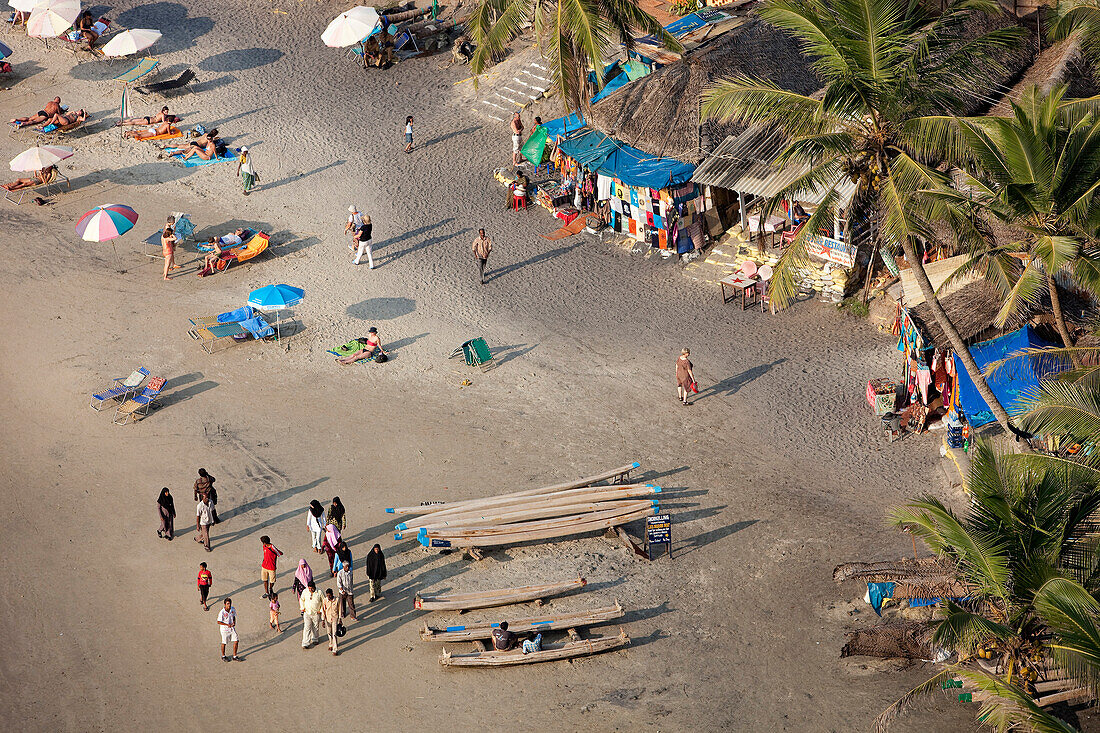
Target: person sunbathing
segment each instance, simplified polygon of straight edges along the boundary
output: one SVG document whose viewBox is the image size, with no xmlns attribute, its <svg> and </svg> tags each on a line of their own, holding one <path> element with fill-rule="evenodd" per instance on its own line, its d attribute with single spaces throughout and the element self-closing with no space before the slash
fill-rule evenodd
<svg viewBox="0 0 1100 733">
<path fill-rule="evenodd" d="M 156 115 L 152 116 L 129 118 L 115 123 L 115 126 L 156 125 L 166 122 L 174 122 L 179 121 L 177 117 L 168 113 L 169 108 L 165 105 Z"/>
<path fill-rule="evenodd" d="M 54 125 L 59 128 L 61 128 L 85 122 L 88 117 L 88 113 L 83 108 L 75 112 L 71 112 L 53 115 L 46 123 L 46 125 Z"/>
<path fill-rule="evenodd" d="M 348 365 L 364 359 L 372 359 L 378 360 L 386 354 L 381 346 L 380 339 L 376 327 L 371 327 L 368 333 L 368 337 L 358 339 L 362 348 L 351 354 L 345 357 L 338 357 L 334 360 L 342 365 Z"/>
<path fill-rule="evenodd" d="M 55 115 L 60 114 L 64 111 L 61 106 L 61 97 L 55 97 L 54 99 L 46 103 L 43 109 L 33 115 L 25 117 L 11 119 L 8 123 L 18 125 L 20 128 L 43 123 L 50 119 Z"/>
<path fill-rule="evenodd" d="M 185 160 L 195 155 L 204 160 L 211 160 L 215 153 L 217 142 L 218 131 L 216 128 L 209 131 L 195 140 L 188 143 L 188 147 L 171 149 L 170 154 L 181 154 L 181 157 Z"/>
<path fill-rule="evenodd" d="M 80 38 L 86 42 L 88 51 L 93 51 L 95 42 L 99 39 L 100 35 L 95 28 L 96 22 L 89 10 L 84 10 L 78 17 L 73 29 L 79 33 Z"/>
<path fill-rule="evenodd" d="M 164 121 L 159 123 L 152 125 L 142 130 L 133 130 L 124 132 L 123 137 L 141 140 L 172 134 L 173 128 L 173 121 Z"/>
<path fill-rule="evenodd" d="M 46 184 L 49 180 L 56 168 L 55 166 L 50 166 L 40 170 L 35 173 L 34 177 L 28 178 L 21 178 L 11 183 L 0 185 L 3 188 L 9 191 L 14 191 Z"/>
<path fill-rule="evenodd" d="M 200 271 L 200 277 L 204 271 L 208 271 L 212 272 L 216 271 L 216 264 L 223 252 L 219 237 L 212 237 L 208 240 L 208 244 L 212 249 L 209 253 L 205 255 L 202 269 Z"/>
</svg>

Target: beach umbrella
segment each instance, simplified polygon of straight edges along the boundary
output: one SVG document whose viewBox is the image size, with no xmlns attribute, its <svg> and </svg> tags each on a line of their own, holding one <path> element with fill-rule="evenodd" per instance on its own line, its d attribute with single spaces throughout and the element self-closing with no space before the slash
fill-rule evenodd
<svg viewBox="0 0 1100 733">
<path fill-rule="evenodd" d="M 43 0 L 33 7 L 30 17 L 27 22 L 27 35 L 34 37 L 48 38 L 60 36 L 73 25 L 80 13 L 80 0 Z"/>
<path fill-rule="evenodd" d="M 0 58 L 7 58 L 12 54 L 12 50 L 8 46 L 1 42 L 0 43 Z"/>
<path fill-rule="evenodd" d="M 23 13 L 30 13 L 34 8 L 38 4 L 39 0 L 9 0 L 8 5 L 17 11 Z"/>
<path fill-rule="evenodd" d="M 357 6 L 343 13 L 332 21 L 321 35 L 322 39 L 327 46 L 334 47 L 345 47 L 360 43 L 372 32 L 379 22 L 378 12 L 373 8 L 365 6 Z"/>
<path fill-rule="evenodd" d="M 248 304 L 264 311 L 275 311 L 277 315 L 277 337 L 281 336 L 280 328 L 281 324 L 281 316 L 280 311 L 300 303 L 304 296 L 304 289 L 282 284 L 264 286 L 251 292 L 248 298 Z"/>
<path fill-rule="evenodd" d="M 99 242 L 108 241 L 124 234 L 133 228 L 138 218 L 138 214 L 130 207 L 119 204 L 110 204 L 97 207 L 82 216 L 76 226 L 76 231 L 85 241 Z"/>
<path fill-rule="evenodd" d="M 110 57 L 126 56 L 144 50 L 152 45 L 163 35 L 160 31 L 152 29 L 130 29 L 117 34 L 106 43 L 101 49 L 104 55 Z"/>
<path fill-rule="evenodd" d="M 42 145 L 28 149 L 11 160 L 10 165 L 11 170 L 21 172 L 42 170 L 73 155 L 73 148 L 65 146 Z"/>
</svg>

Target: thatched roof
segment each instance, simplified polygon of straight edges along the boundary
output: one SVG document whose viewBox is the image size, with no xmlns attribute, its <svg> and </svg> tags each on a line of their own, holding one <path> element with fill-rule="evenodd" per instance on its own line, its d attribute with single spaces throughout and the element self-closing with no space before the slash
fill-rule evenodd
<svg viewBox="0 0 1100 733">
<path fill-rule="evenodd" d="M 788 90 L 810 95 L 822 86 L 794 40 L 774 27 L 754 17 L 739 28 L 729 31 L 712 42 L 688 54 L 681 60 L 627 85 L 593 105 L 587 118 L 592 126 L 624 142 L 654 155 L 695 163 L 728 135 L 740 132 L 745 126 L 708 120 L 700 131 L 700 102 L 702 93 L 713 82 L 738 72 L 773 81 Z"/>
<path fill-rule="evenodd" d="M 990 110 L 989 115 L 1002 117 L 1011 115 L 1011 101 L 1018 102 L 1027 88 L 1033 85 L 1038 86 L 1042 92 L 1047 92 L 1053 87 L 1066 81 L 1073 70 L 1073 63 L 1080 52 L 1080 44 L 1076 38 L 1067 38 L 1044 49 L 1008 93 Z"/>
<path fill-rule="evenodd" d="M 927 624 L 918 622 L 903 622 L 877 626 L 848 633 L 848 640 L 841 650 L 841 658 L 853 656 L 868 656 L 881 658 L 932 659 L 932 642 L 933 628 Z"/>
<path fill-rule="evenodd" d="M 945 559 L 933 556 L 918 559 L 902 558 L 898 560 L 880 561 L 868 563 L 860 562 L 843 563 L 835 567 L 833 573 L 833 581 L 840 582 L 851 580 L 857 580 L 861 582 L 916 582 L 930 579 L 939 580 L 957 578 L 956 565 Z"/>
</svg>

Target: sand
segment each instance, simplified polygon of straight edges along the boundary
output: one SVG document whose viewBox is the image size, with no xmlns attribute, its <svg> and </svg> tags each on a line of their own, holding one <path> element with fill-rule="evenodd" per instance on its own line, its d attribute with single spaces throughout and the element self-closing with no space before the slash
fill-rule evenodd
<svg viewBox="0 0 1100 733">
<path fill-rule="evenodd" d="M 318 37 L 342 5 L 280 2 L 119 3 L 111 12 L 124 26 L 164 29 L 156 51 L 167 76 L 194 66 L 197 92 L 168 101 L 187 126 L 201 122 L 251 150 L 262 181 L 251 197 L 242 196 L 229 164 L 188 170 L 159 159 L 153 145 L 119 140 L 112 126 L 120 89 L 104 80 L 124 69 L 14 35 L 16 76 L 0 99 L 3 115 L 31 113 L 56 94 L 93 114 L 92 134 L 72 140 L 72 191 L 44 206 L 0 206 L 0 278 L 5 308 L 0 359 L 5 447 L 2 583 L 5 615 L 0 712 L 26 730 L 125 730 L 163 725 L 186 729 L 281 730 L 308 723 L 376 730 L 471 727 L 493 730 L 856 730 L 932 671 L 929 666 L 837 659 L 845 630 L 870 622 L 858 588 L 834 586 L 830 572 L 837 562 L 909 553 L 909 538 L 884 528 L 884 510 L 914 494 L 958 498 L 931 436 L 886 445 L 862 397 L 867 379 L 894 373 L 897 355 L 889 338 L 811 300 L 775 317 L 721 305 L 717 291 L 691 282 L 674 262 L 639 258 L 585 234 L 553 242 L 538 237 L 557 225 L 542 209 L 510 213 L 490 172 L 511 158 L 506 130 L 476 113 L 455 85 L 466 73 L 440 54 L 365 73 Z M 501 550 L 476 563 L 393 540 L 387 506 L 477 496 L 566 480 L 632 460 L 669 491 L 676 555 L 648 563 L 598 536 Z M 443 670 L 439 645 L 420 643 L 413 594 L 552 581 L 586 575 L 587 591 L 549 602 L 543 613 L 623 603 L 630 648 L 579 661 L 501 670 Z M 299 556 L 322 568 L 309 551 L 305 506 L 342 496 L 356 558 L 380 541 L 390 560 L 384 600 L 368 605 L 359 571 L 361 621 L 350 626 L 338 659 L 317 648 L 303 653 L 289 578 Z M 158 261 L 137 254 L 138 243 L 179 209 L 210 234 L 253 223 L 273 234 L 270 254 L 212 278 L 196 278 L 197 253 L 184 247 L 181 274 L 165 284 Z M 237 308 L 252 289 L 276 281 L 306 288 L 283 343 L 245 343 L 207 355 L 187 335 L 187 317 Z M 120 427 L 87 407 L 89 393 L 142 364 L 170 380 L 162 407 L 137 425 Z M 214 611 L 203 613 L 193 584 L 200 560 L 214 571 L 214 603 L 231 594 L 238 610 L 244 663 L 222 664 Z M 142 215 L 135 232 L 110 245 L 81 242 L 71 228 L 83 211 L 112 201 L 130 204 Z M 210 554 L 193 542 L 191 484 L 200 465 L 218 477 L 221 516 Z M 259 578 L 261 533 L 285 551 L 279 580 L 288 631 L 270 631 Z M 385 365 L 338 367 L 324 349 L 365 333 L 377 325 L 393 359 Z M 350 202 L 373 216 L 377 269 L 353 268 L 341 228 Z M 897 730 L 970 729 L 974 708 L 941 701 L 903 721 Z M 485 375 L 445 356 L 462 341 L 479 334 L 494 348 L 499 366 Z M 674 359 L 689 345 L 703 392 L 691 408 L 675 402 Z M 181 532 L 172 544 L 155 537 L 154 497 L 167 484 L 175 494 Z M 483 225 L 495 240 L 489 284 L 477 284 L 469 242 Z M 418 148 L 401 153 L 404 115 L 415 114 Z M 0 157 L 10 160 L 28 144 L 0 137 Z M 159 100 L 137 100 L 138 113 L 153 112 Z"/>
</svg>

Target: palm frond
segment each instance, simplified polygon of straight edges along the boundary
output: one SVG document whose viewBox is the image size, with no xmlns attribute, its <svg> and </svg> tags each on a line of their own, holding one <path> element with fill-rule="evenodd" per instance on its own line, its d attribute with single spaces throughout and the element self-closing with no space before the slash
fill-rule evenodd
<svg viewBox="0 0 1100 733">
<path fill-rule="evenodd" d="M 1080 683 L 1095 690 L 1100 689 L 1100 603 L 1080 584 L 1065 578 L 1054 578 L 1046 582 L 1035 596 L 1035 607 L 1042 619 L 1056 634 L 1056 639 L 1049 645 L 1061 667 Z"/>
<path fill-rule="evenodd" d="M 813 98 L 783 89 L 771 82 L 744 75 L 736 75 L 717 82 L 703 94 L 702 116 L 717 119 L 721 121 L 766 122 L 777 124 L 788 136 L 793 138 L 828 131 L 822 124 L 822 102 Z"/>
<path fill-rule="evenodd" d="M 875 733 L 886 733 L 894 722 L 912 708 L 941 689 L 943 683 L 954 678 L 955 672 L 950 669 L 946 669 L 912 689 L 882 712 L 872 723 L 871 730 Z"/>
</svg>

